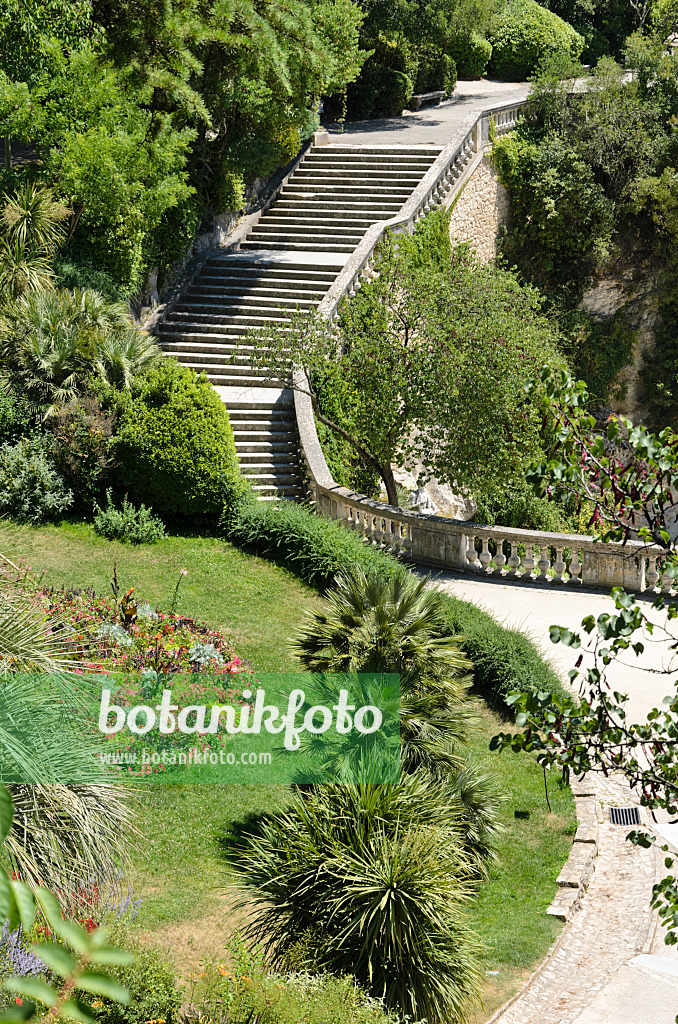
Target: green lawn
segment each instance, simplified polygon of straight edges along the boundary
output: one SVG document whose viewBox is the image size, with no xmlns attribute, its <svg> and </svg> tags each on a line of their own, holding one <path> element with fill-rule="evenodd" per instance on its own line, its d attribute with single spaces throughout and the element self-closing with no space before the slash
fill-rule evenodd
<svg viewBox="0 0 678 1024">
<path fill-rule="evenodd" d="M 0 527 L 0 551 L 12 560 L 22 558 L 31 566 L 35 577 L 43 576 L 43 584 L 84 588 L 92 585 L 98 593 L 109 594 L 114 562 L 122 588 L 135 587 L 137 597 L 168 609 L 182 567 L 189 571 L 180 584 L 178 609 L 222 631 L 233 639 L 238 654 L 249 659 L 262 671 L 290 670 L 296 666 L 286 648 L 286 642 L 300 621 L 306 609 L 320 606 L 317 593 L 290 573 L 262 559 L 246 554 L 219 538 L 171 536 L 155 545 L 133 546 L 100 538 L 87 524 L 66 524 L 40 527 L 18 526 L 4 522 Z"/>
<path fill-rule="evenodd" d="M 0 550 L 12 560 L 25 559 L 46 584 L 86 587 L 107 592 L 115 561 L 122 586 L 136 586 L 138 596 L 167 608 L 182 567 L 188 570 L 180 591 L 179 608 L 232 636 L 237 650 L 259 669 L 273 671 L 295 667 L 285 643 L 306 609 L 320 606 L 322 599 L 288 572 L 261 559 L 246 555 L 220 539 L 174 536 L 152 547 L 133 547 L 100 539 L 85 525 L 31 528 L 3 524 L 0 533 Z M 287 790 L 273 787 L 242 786 L 166 787 L 139 794 L 141 842 L 133 849 L 132 885 L 143 901 L 137 924 L 143 933 L 170 946 L 183 973 L 196 967 L 202 955 L 219 955 L 240 918 L 234 910 L 222 840 L 249 816 L 277 810 L 290 798 Z M 573 802 L 569 791 L 561 791 L 554 780 L 549 786 L 553 814 L 547 813 L 541 768 L 527 755 L 491 754 L 487 744 L 501 722 L 483 706 L 470 747 L 496 777 L 506 831 L 501 843 L 500 858 L 471 916 L 471 925 L 484 942 L 486 979 L 485 1010 L 474 1020 L 483 1021 L 510 995 L 548 949 L 560 926 L 544 913 L 556 890 L 555 879 L 568 852 L 574 829 Z M 529 818 L 515 819 L 514 811 L 529 812 Z"/>
</svg>

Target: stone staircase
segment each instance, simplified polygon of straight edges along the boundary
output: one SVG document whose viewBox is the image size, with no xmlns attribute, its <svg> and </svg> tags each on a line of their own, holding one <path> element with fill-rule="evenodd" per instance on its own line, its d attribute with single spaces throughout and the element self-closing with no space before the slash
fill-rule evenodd
<svg viewBox="0 0 678 1024">
<path fill-rule="evenodd" d="M 253 488 L 261 499 L 287 498 L 298 499 L 303 496 L 292 391 L 269 379 L 266 370 L 251 364 L 247 332 L 271 322 L 285 323 L 288 310 L 310 310 L 316 308 L 370 225 L 396 216 L 437 156 L 440 148 L 431 146 L 372 147 L 333 145 L 311 148 L 282 189 L 276 202 L 266 211 L 237 250 L 213 256 L 207 260 L 156 329 L 162 350 L 196 371 L 206 373 L 228 407 L 242 472 L 252 480 Z"/>
</svg>

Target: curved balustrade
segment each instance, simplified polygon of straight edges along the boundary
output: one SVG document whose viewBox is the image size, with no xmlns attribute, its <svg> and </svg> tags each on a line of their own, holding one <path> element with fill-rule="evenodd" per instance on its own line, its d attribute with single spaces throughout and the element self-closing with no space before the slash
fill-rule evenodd
<svg viewBox="0 0 678 1024">
<path fill-rule="evenodd" d="M 633 541 L 626 544 L 602 543 L 589 536 L 559 534 L 491 526 L 420 513 L 390 506 L 339 486 L 332 478 L 317 436 L 311 400 L 304 372 L 299 366 L 294 371 L 295 405 L 302 457 L 305 464 L 309 497 L 318 512 L 343 523 L 360 535 L 366 544 L 419 564 L 492 577 L 571 588 L 586 586 L 607 588 L 618 585 L 632 591 L 657 590 L 671 592 L 674 581 L 663 572 L 661 551 Z M 332 321 L 342 298 L 354 296 L 364 280 L 373 275 L 375 249 L 387 230 L 412 232 L 417 220 L 437 204 L 449 205 L 473 167 L 488 147 L 491 125 L 495 134 L 507 133 L 515 124 L 521 104 L 505 104 L 473 118 L 462 132 L 462 140 L 445 147 L 397 218 L 370 227 L 318 309 Z"/>
</svg>

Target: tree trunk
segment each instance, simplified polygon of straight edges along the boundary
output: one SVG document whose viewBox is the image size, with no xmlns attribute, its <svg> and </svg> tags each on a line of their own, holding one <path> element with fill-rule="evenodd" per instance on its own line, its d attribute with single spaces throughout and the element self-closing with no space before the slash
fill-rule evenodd
<svg viewBox="0 0 678 1024">
<path fill-rule="evenodd" d="M 4 161 L 6 170 L 11 170 L 12 161 L 11 150 L 11 139 L 9 135 L 4 137 Z"/>
<path fill-rule="evenodd" d="M 391 506 L 399 507 L 396 483 L 393 474 L 392 466 L 389 462 L 380 467 L 380 474 L 385 485 L 388 501 Z"/>
</svg>

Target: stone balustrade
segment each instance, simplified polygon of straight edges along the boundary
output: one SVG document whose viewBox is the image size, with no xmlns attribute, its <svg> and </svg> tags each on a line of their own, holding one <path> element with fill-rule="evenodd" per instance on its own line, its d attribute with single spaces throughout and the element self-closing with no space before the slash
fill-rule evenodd
<svg viewBox="0 0 678 1024">
<path fill-rule="evenodd" d="M 602 543 L 589 536 L 569 535 L 491 526 L 425 514 L 394 507 L 341 487 L 332 478 L 318 439 L 308 384 L 303 368 L 294 369 L 295 410 L 309 498 L 319 513 L 341 522 L 360 535 L 365 543 L 421 565 L 490 577 L 573 589 L 583 586 L 608 588 L 618 585 L 632 591 L 671 591 L 674 582 L 661 571 L 661 551 L 633 540 L 626 544 Z M 491 133 L 500 134 L 513 129 L 521 106 L 513 102 L 473 116 L 470 124 L 463 126 L 460 138 L 444 149 L 396 219 L 371 226 L 318 308 L 331 321 L 336 317 L 338 304 L 345 297 L 354 297 L 364 279 L 373 276 L 375 249 L 387 230 L 412 232 L 417 220 L 436 205 L 449 205 L 475 164 L 487 150 Z"/>
</svg>

